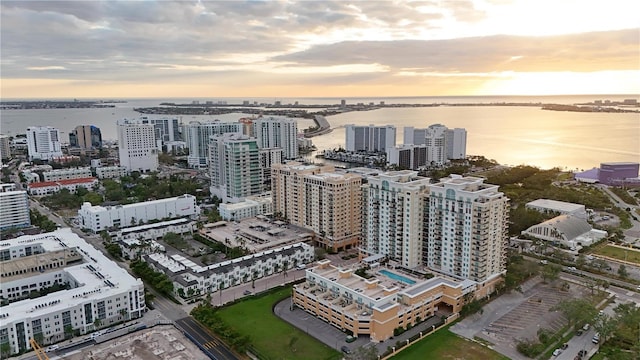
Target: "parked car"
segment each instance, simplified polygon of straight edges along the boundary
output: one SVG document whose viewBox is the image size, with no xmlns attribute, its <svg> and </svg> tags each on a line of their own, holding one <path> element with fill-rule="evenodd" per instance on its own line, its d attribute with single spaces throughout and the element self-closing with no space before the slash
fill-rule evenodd
<svg viewBox="0 0 640 360">
<path fill-rule="evenodd" d="M 557 356 L 561 354 L 562 352 L 563 351 L 559 348 L 554 350 L 552 355 L 555 356 Z"/>
<path fill-rule="evenodd" d="M 582 358 L 586 356 L 587 355 L 587 351 L 583 349 L 584 350 L 580 350 L 578 354 L 579 357 Z"/>
<path fill-rule="evenodd" d="M 566 350 L 568 347 L 568 343 L 563 343 L 565 344 L 562 344 L 561 348 L 562 350 Z"/>
<path fill-rule="evenodd" d="M 349 348 L 346 345 L 341 347 L 341 351 L 346 354 L 350 354 L 351 352 Z"/>
<path fill-rule="evenodd" d="M 585 331 L 588 331 L 590 329 L 590 325 L 588 323 L 584 325 L 582 329 Z"/>
<path fill-rule="evenodd" d="M 592 341 L 592 343 L 597 344 L 599 343 L 599 338 L 600 338 L 598 333 L 597 333 L 593 336 Z"/>
</svg>

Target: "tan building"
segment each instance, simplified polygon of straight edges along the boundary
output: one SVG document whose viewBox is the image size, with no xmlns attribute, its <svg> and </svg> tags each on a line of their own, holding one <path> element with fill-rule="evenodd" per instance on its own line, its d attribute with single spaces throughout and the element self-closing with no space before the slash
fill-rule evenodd
<svg viewBox="0 0 640 360">
<path fill-rule="evenodd" d="M 360 188 L 363 179 L 358 175 L 335 173 L 333 166 L 325 166 L 305 165 L 295 162 L 284 164 L 273 164 L 272 169 L 272 191 L 274 214 L 283 217 L 292 224 L 312 230 L 316 233 L 319 246 L 337 251 L 351 248 L 356 246 L 361 232 L 361 216 L 362 196 Z"/>
<path fill-rule="evenodd" d="M 313 315 L 345 331 L 352 331 L 355 336 L 368 334 L 373 342 L 383 341 L 392 337 L 395 328 L 412 326 L 434 315 L 436 311 L 455 314 L 459 312 L 464 304 L 466 293 L 476 297 L 487 295 L 483 288 L 479 288 L 478 284 L 471 280 L 457 280 L 449 278 L 437 277 L 426 280 L 399 273 L 395 270 L 382 269 L 370 271 L 373 276 L 367 279 L 355 274 L 354 269 L 342 269 L 332 265 L 329 260 L 321 260 L 316 267 L 306 270 L 306 282 L 293 286 L 293 303 Z"/>
</svg>

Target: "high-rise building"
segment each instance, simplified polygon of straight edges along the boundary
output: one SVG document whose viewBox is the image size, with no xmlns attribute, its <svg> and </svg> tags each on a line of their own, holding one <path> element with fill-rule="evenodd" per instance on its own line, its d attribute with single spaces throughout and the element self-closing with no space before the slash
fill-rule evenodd
<svg viewBox="0 0 640 360">
<path fill-rule="evenodd" d="M 11 151 L 9 137 L 8 135 L 4 135 L 0 134 L 0 160 L 4 160 L 12 158 L 11 157 Z"/>
<path fill-rule="evenodd" d="M 165 117 L 155 118 L 151 118 L 148 116 L 142 116 L 138 121 L 143 124 L 150 124 L 154 125 L 156 139 L 160 150 L 164 144 L 168 142 L 181 141 L 179 123 L 178 118 L 171 118 Z"/>
<path fill-rule="evenodd" d="M 292 160 L 298 158 L 297 133 L 297 120 L 286 118 L 272 118 L 274 117 L 265 118 L 261 117 L 253 120 L 253 132 L 261 149 L 272 148 L 282 148 L 284 159 Z"/>
<path fill-rule="evenodd" d="M 363 179 L 358 175 L 335 173 L 333 167 L 327 166 L 304 165 L 296 162 L 292 162 L 285 164 L 273 164 L 272 169 L 272 193 L 274 213 L 288 220 L 292 224 L 312 230 L 316 233 L 317 240 L 320 246 L 337 251 L 355 247 L 361 233 L 361 217 L 362 195 L 360 188 Z"/>
<path fill-rule="evenodd" d="M 495 279 L 506 271 L 506 252 L 508 244 L 508 231 L 509 199 L 499 190 L 497 185 L 484 184 L 482 178 L 453 175 L 449 178 L 442 179 L 438 184 L 429 185 L 429 196 L 426 209 L 428 217 L 426 244 L 423 245 L 423 254 L 427 267 L 458 277 L 470 279 L 480 283 L 484 283 Z"/>
<path fill-rule="evenodd" d="M 210 151 L 209 170 L 211 182 L 211 193 L 226 202 L 236 202 L 243 201 L 245 197 L 262 193 L 263 189 L 263 172 L 260 161 L 260 153 L 256 139 L 240 134 L 223 134 L 211 136 L 209 146 Z"/>
<path fill-rule="evenodd" d="M 451 159 L 462 159 L 466 158 L 466 149 L 467 133 L 465 129 L 461 128 L 448 129 L 445 125 L 435 124 L 427 128 L 419 129 L 412 127 L 404 127 L 404 137 L 403 141 L 405 145 L 410 144 L 420 145 L 424 144 L 428 146 L 428 162 L 437 165 L 441 165 Z"/>
<path fill-rule="evenodd" d="M 370 125 L 368 126 L 359 126 L 351 124 L 345 126 L 345 147 L 347 151 L 385 152 L 387 148 L 396 146 L 396 129 L 393 125 L 379 126 Z"/>
<path fill-rule="evenodd" d="M 188 166 L 199 168 L 203 167 L 206 168 L 208 164 L 209 152 L 209 142 L 212 135 L 228 133 L 233 133 L 242 134 L 242 123 L 229 123 L 217 121 L 212 121 L 204 123 L 193 121 L 183 127 L 183 136 L 186 146 L 189 150 L 188 161 Z"/>
<path fill-rule="evenodd" d="M 282 148 L 267 148 L 263 149 L 260 149 L 260 158 L 261 166 L 263 170 L 263 191 L 271 191 L 271 168 L 273 164 L 280 164 L 284 162 L 283 156 L 283 152 Z"/>
<path fill-rule="evenodd" d="M 28 195 L 26 191 L 15 190 L 15 184 L 9 183 L 5 184 L 0 182 L 0 230 L 16 227 L 27 227 L 31 224 L 30 219 Z"/>
<path fill-rule="evenodd" d="M 120 165 L 126 168 L 128 172 L 135 171 L 144 172 L 157 171 L 158 167 L 158 150 L 156 145 L 154 125 L 148 124 L 141 124 L 134 121 L 124 120 L 118 121 L 118 141 Z"/>
<path fill-rule="evenodd" d="M 102 138 L 100 129 L 98 127 L 91 125 L 80 125 L 75 128 L 69 135 L 69 142 L 71 147 L 78 147 L 82 149 L 98 149 L 102 147 Z"/>
<path fill-rule="evenodd" d="M 414 268 L 423 264 L 422 257 L 426 228 L 425 230 L 424 212 L 425 204 L 428 194 L 429 178 L 420 177 L 416 171 L 403 170 L 384 173 L 379 175 L 368 178 L 368 183 L 362 186 L 363 192 L 363 232 L 360 247 L 367 255 L 384 255 L 391 259 L 400 262 L 403 267 Z"/>
<path fill-rule="evenodd" d="M 391 165 L 395 165 L 402 169 L 407 169 L 416 170 L 427 165 L 427 150 L 426 145 L 404 144 L 393 147 L 387 148 L 386 152 L 387 158 L 387 163 Z"/>
<path fill-rule="evenodd" d="M 467 133 L 465 129 L 461 128 L 455 128 L 453 129 L 448 129 L 446 135 L 446 155 L 447 159 L 466 159 L 466 151 Z"/>
<path fill-rule="evenodd" d="M 27 144 L 29 159 L 31 161 L 36 159 L 43 160 L 50 160 L 56 157 L 61 157 L 63 154 L 61 149 L 60 134 L 59 129 L 48 126 L 33 126 L 27 128 Z"/>
</svg>

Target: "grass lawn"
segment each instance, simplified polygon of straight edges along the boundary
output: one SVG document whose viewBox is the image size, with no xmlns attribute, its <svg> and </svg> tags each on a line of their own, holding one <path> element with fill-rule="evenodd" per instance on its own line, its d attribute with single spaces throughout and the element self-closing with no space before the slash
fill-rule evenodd
<svg viewBox="0 0 640 360">
<path fill-rule="evenodd" d="M 470 341 L 459 336 L 449 331 L 449 326 L 444 328 L 416 343 L 391 358 L 395 360 L 412 359 L 424 359 L 427 353 L 429 359 L 441 359 L 490 360 L 508 360 L 508 358 L 475 342 Z"/>
<path fill-rule="evenodd" d="M 607 246 L 601 247 L 596 250 L 595 253 L 610 257 L 635 263 L 640 264 L 640 251 L 635 250 L 631 249 L 625 249 L 608 245 Z"/>
<path fill-rule="evenodd" d="M 287 287 L 276 292 L 257 298 L 252 298 L 218 310 L 219 316 L 234 329 L 240 333 L 249 335 L 251 344 L 258 351 L 260 359 L 310 359 L 326 360 L 342 358 L 340 353 L 320 342 L 277 317 L 272 313 L 272 308 L 275 303 L 291 294 L 291 288 Z"/>
</svg>

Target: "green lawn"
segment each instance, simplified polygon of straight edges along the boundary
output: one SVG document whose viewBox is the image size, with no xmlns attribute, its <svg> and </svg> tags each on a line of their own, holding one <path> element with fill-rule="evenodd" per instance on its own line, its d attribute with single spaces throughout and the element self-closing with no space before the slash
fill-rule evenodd
<svg viewBox="0 0 640 360">
<path fill-rule="evenodd" d="M 635 263 L 640 264 L 640 251 L 635 250 L 631 249 L 625 249 L 608 245 L 607 246 L 601 247 L 596 250 L 595 253 L 610 257 Z"/>
<path fill-rule="evenodd" d="M 475 342 L 460 337 L 450 331 L 448 326 L 415 343 L 392 358 L 393 360 L 414 359 L 437 359 L 492 360 L 508 360 L 508 358 Z M 424 356 L 428 353 L 428 357 Z"/>
<path fill-rule="evenodd" d="M 287 287 L 276 292 L 257 298 L 252 298 L 221 309 L 217 312 L 225 323 L 240 333 L 249 335 L 251 344 L 259 353 L 259 357 L 266 360 L 271 359 L 316 359 L 320 360 L 337 359 L 341 357 L 337 351 L 325 345 L 275 316 L 271 310 L 275 303 L 291 294 L 291 288 Z"/>
</svg>

